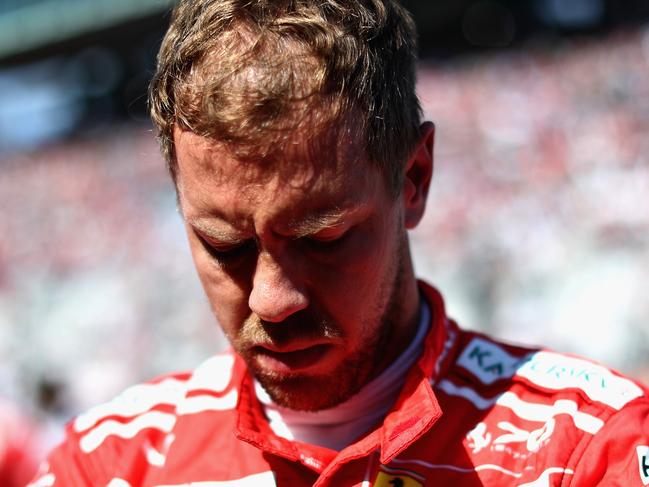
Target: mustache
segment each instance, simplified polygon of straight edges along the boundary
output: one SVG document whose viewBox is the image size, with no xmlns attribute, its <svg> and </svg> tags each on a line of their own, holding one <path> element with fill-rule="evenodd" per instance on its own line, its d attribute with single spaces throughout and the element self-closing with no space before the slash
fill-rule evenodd
<svg viewBox="0 0 649 487">
<path fill-rule="evenodd" d="M 256 315 L 251 315 L 243 324 L 239 333 L 239 338 L 244 343 L 259 345 L 270 344 L 278 346 L 283 346 L 295 340 L 306 341 L 313 341 L 321 339 L 331 340 L 342 338 L 343 334 L 339 327 L 334 324 L 332 320 L 325 316 L 316 316 L 312 313 L 300 311 L 280 322 L 270 322 L 263 320 Z"/>
</svg>

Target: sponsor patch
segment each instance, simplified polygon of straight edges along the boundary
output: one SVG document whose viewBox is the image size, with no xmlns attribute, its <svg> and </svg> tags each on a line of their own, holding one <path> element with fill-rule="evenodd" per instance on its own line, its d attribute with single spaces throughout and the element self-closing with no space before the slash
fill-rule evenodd
<svg viewBox="0 0 649 487">
<path fill-rule="evenodd" d="M 487 425 L 483 422 L 479 422 L 473 429 L 467 433 L 466 438 L 468 447 L 472 449 L 472 453 L 477 454 L 482 450 L 490 445 L 492 441 L 492 436 L 487 430 Z"/>
<path fill-rule="evenodd" d="M 570 388 L 578 389 L 585 393 L 590 399 L 603 403 L 618 410 L 632 400 L 643 395 L 643 391 L 638 386 L 628 379 L 615 375 L 605 367 L 580 359 L 550 352 L 538 352 L 525 361 L 516 372 L 517 376 L 523 377 L 535 384 L 548 389 L 559 390 Z"/>
<path fill-rule="evenodd" d="M 515 458 L 525 458 L 537 452 L 549 442 L 554 431 L 555 425 L 555 420 L 551 417 L 542 427 L 531 431 L 520 428 L 510 422 L 504 421 L 498 422 L 497 427 L 500 434 L 494 438 L 486 423 L 482 422 L 478 423 L 466 436 L 467 445 L 471 450 L 474 455 L 485 449 L 492 452 L 503 452 L 511 454 Z"/>
<path fill-rule="evenodd" d="M 553 417 L 540 428 L 535 430 L 529 431 L 520 428 L 509 422 L 503 421 L 498 423 L 498 428 L 506 432 L 495 439 L 493 444 L 523 443 L 529 452 L 535 453 L 550 441 L 556 423 Z"/>
<path fill-rule="evenodd" d="M 637 457 L 638 456 L 640 478 L 644 486 L 649 485 L 649 446 L 636 446 Z"/>
<path fill-rule="evenodd" d="M 500 379 L 511 378 L 527 357 L 515 357 L 506 352 L 503 348 L 489 341 L 479 338 L 474 338 L 465 349 L 458 360 L 458 364 L 466 369 L 478 378 L 482 382 L 486 384 L 491 384 Z"/>
<path fill-rule="evenodd" d="M 457 363 L 477 377 L 483 384 L 491 384 L 500 379 L 508 379 L 514 376 L 522 377 L 539 386 L 553 390 L 561 390 L 571 388 L 579 389 L 591 399 L 605 404 L 618 410 L 634 399 L 643 395 L 642 389 L 630 380 L 616 375 L 606 368 L 588 361 L 556 353 L 543 351 L 521 357 L 512 356 L 500 346 L 480 338 L 474 338 L 460 355 Z"/>
<path fill-rule="evenodd" d="M 401 469 L 389 468 L 383 465 L 372 485 L 374 487 L 423 487 L 425 478 L 419 474 L 405 469 Z"/>
</svg>

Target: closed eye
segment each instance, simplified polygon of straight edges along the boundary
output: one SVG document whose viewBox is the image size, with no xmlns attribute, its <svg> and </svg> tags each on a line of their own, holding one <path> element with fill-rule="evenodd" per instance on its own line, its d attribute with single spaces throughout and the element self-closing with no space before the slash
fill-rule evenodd
<svg viewBox="0 0 649 487">
<path fill-rule="evenodd" d="M 326 233 L 316 234 L 306 237 L 302 237 L 308 246 L 317 250 L 334 250 L 341 246 L 345 243 L 352 232 L 350 229 L 348 229 L 342 233 Z"/>
<path fill-rule="evenodd" d="M 224 245 L 215 243 L 197 234 L 199 240 L 204 248 L 213 259 L 222 265 L 234 264 L 246 256 L 252 251 L 256 249 L 256 245 L 254 241 L 250 239 L 236 244 L 228 244 Z"/>
</svg>

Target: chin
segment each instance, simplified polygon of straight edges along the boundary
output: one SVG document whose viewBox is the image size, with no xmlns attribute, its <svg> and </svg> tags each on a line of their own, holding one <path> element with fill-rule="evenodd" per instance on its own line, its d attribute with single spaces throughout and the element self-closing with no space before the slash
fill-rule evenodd
<svg viewBox="0 0 649 487">
<path fill-rule="evenodd" d="M 335 373 L 325 376 L 311 376 L 278 378 L 256 373 L 256 378 L 269 395 L 275 404 L 290 409 L 304 411 L 316 411 L 331 408 L 345 401 L 359 391 L 365 381 L 349 371 L 341 374 Z"/>
</svg>

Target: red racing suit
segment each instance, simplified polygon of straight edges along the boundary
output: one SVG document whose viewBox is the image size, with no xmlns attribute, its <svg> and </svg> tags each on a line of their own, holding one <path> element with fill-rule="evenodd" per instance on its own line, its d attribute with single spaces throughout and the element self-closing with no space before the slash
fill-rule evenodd
<svg viewBox="0 0 649 487">
<path fill-rule="evenodd" d="M 502 344 L 480 334 L 460 330 L 445 314 L 442 298 L 435 290 L 422 283 L 422 290 L 431 307 L 432 322 L 421 357 L 408 373 L 400 396 L 381 424 L 340 452 L 278 437 L 271 431 L 256 397 L 253 382 L 242 360 L 230 352 L 211 358 L 192 373 L 171 375 L 129 389 L 112 401 L 89 410 L 68 425 L 66 440 L 51 453 L 32 486 L 74 487 L 79 486 L 125 487 L 154 486 L 214 487 L 219 486 L 351 486 L 412 487 L 425 485 L 448 486 L 644 486 L 649 485 L 649 393 L 643 386 L 593 362 L 563 354 Z"/>
</svg>

